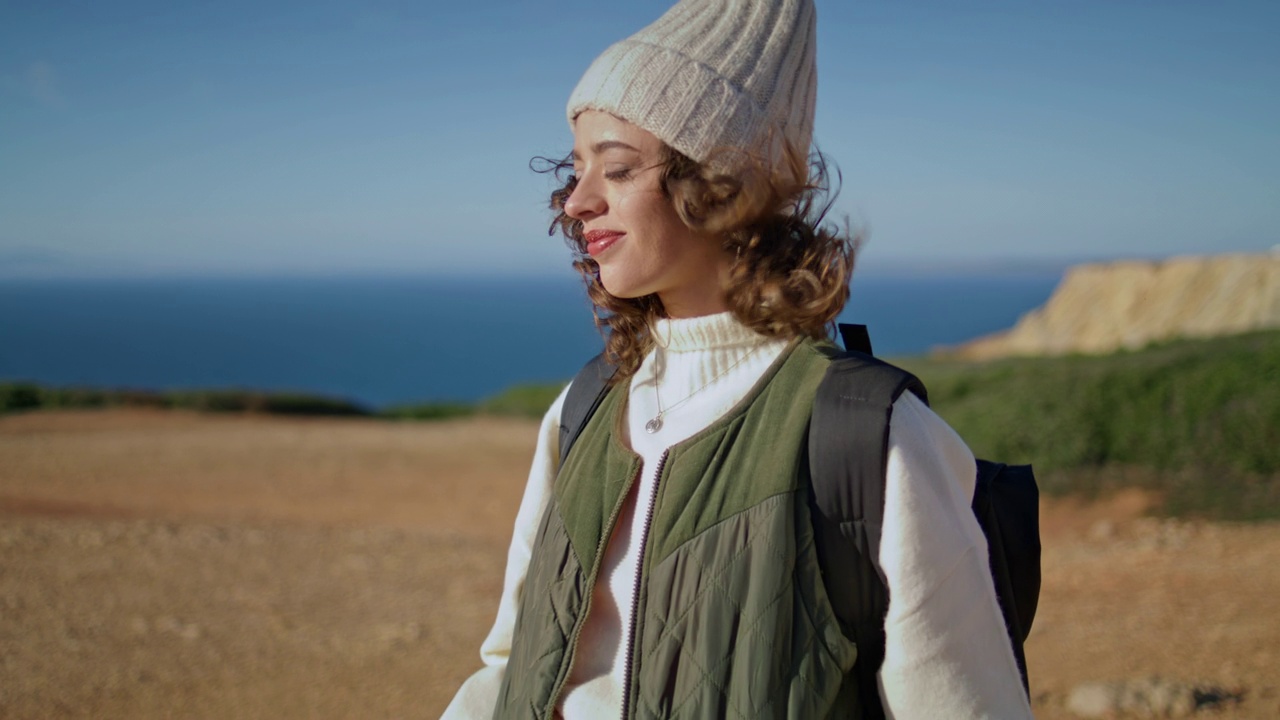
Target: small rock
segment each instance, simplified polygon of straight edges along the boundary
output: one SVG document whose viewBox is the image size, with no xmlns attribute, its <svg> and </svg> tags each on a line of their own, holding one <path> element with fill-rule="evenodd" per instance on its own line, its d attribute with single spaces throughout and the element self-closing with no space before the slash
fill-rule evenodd
<svg viewBox="0 0 1280 720">
<path fill-rule="evenodd" d="M 187 623 L 171 616 L 164 616 L 157 619 L 155 623 L 156 629 L 163 632 L 168 632 L 188 641 L 198 640 L 201 635 L 201 628 L 195 623 Z"/>
<path fill-rule="evenodd" d="M 1089 531 L 1089 539 L 1096 541 L 1104 541 L 1112 539 L 1115 535 L 1116 530 L 1115 524 L 1109 520 L 1100 520 L 1092 525 Z"/>
<path fill-rule="evenodd" d="M 421 625 L 417 623 L 398 624 L 394 623 L 382 623 L 374 626 L 374 636 L 378 645 L 384 648 L 399 646 L 415 642 L 421 638 L 423 634 Z"/>
<path fill-rule="evenodd" d="M 1243 691 L 1238 688 L 1230 690 L 1219 687 L 1207 686 L 1202 686 L 1194 689 L 1194 701 L 1196 710 L 1211 708 L 1215 708 L 1221 705 L 1240 702 L 1243 698 Z"/>
<path fill-rule="evenodd" d="M 1199 709 L 1210 707 L 1239 698 L 1241 694 L 1206 686 L 1199 686 L 1158 677 L 1150 677 L 1117 682 L 1095 682 L 1082 684 L 1073 689 L 1068 696 L 1066 706 L 1071 713 L 1081 718 L 1102 718 L 1120 716 L 1134 717 L 1179 718 L 1188 717 Z"/>
<path fill-rule="evenodd" d="M 1094 682 L 1080 685 L 1073 689 L 1068 696 L 1066 705 L 1068 710 L 1079 717 L 1088 718 L 1097 718 L 1106 717 L 1113 714 L 1120 708 L 1120 694 L 1115 684 Z"/>
<path fill-rule="evenodd" d="M 1127 683 L 1121 705 L 1121 710 L 1146 716 L 1180 718 L 1189 715 L 1196 708 L 1195 691 L 1191 686 L 1157 677 L 1152 677 Z"/>
</svg>

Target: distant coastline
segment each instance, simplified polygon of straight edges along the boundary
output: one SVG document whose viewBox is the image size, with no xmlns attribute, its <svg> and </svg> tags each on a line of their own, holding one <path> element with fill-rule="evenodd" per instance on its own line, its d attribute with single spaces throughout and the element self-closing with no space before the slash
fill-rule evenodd
<svg viewBox="0 0 1280 720">
<path fill-rule="evenodd" d="M 567 275 L 553 278 L 400 277 L 83 280 L 0 282 L 0 324 L 6 341 L 0 349 L 0 382 L 21 380 L 53 387 L 137 388 L 154 391 L 243 388 L 339 398 L 375 409 L 419 403 L 476 403 L 516 385 L 563 383 L 602 345 L 578 279 Z M 879 355 L 922 355 L 936 345 L 959 342 L 1011 326 L 1020 315 L 1046 301 L 1058 281 L 1057 274 L 897 277 L 858 273 L 842 321 L 868 324 Z"/>
<path fill-rule="evenodd" d="M 1024 315 L 1012 328 L 964 343 L 948 352 L 971 360 L 1011 356 L 1061 355 L 1071 353 L 1104 354 L 1123 349 L 1138 349 L 1154 342 L 1183 338 L 1203 338 L 1280 328 L 1280 247 L 1264 254 L 1227 253 L 1214 255 L 1174 257 L 1159 261 L 1131 260 L 1084 265 L 1071 268 L 1046 304 Z"/>
</svg>

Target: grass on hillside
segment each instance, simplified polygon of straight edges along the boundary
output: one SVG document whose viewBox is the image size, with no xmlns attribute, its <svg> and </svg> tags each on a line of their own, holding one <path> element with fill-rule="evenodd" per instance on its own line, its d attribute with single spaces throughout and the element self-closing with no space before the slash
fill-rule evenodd
<svg viewBox="0 0 1280 720">
<path fill-rule="evenodd" d="M 1180 341 L 1102 357 L 1020 358 L 978 363 L 922 359 L 903 360 L 900 364 L 920 376 L 929 389 L 931 404 L 981 456 L 1008 462 L 1034 464 L 1043 489 L 1050 493 L 1103 491 L 1120 484 L 1146 486 L 1163 494 L 1168 513 L 1247 519 L 1280 516 L 1280 331 L 1196 341 Z"/>
<path fill-rule="evenodd" d="M 0 383 L 0 413 L 42 409 L 141 407 L 219 412 L 250 412 L 293 415 L 358 416 L 370 414 L 363 406 L 344 400 L 301 393 L 266 392 L 239 389 L 164 391 L 70 387 L 47 387 L 25 382 Z"/>
<path fill-rule="evenodd" d="M 458 402 L 433 402 L 395 406 L 376 411 L 344 399 L 301 393 L 266 392 L 240 389 L 163 391 L 74 387 L 48 387 L 26 382 L 0 382 L 0 413 L 45 409 L 141 407 L 219 412 L 260 413 L 298 415 L 364 416 L 398 420 L 444 420 L 480 414 L 537 418 L 543 416 L 565 384 L 525 385 L 513 387 L 474 404 Z"/>
<path fill-rule="evenodd" d="M 564 383 L 516 385 L 474 404 L 458 403 L 427 403 L 393 406 L 378 412 L 379 417 L 404 420 L 442 420 L 477 415 L 488 415 L 541 418 L 564 387 Z"/>
<path fill-rule="evenodd" d="M 1042 489 L 1050 494 L 1103 492 L 1121 486 L 1141 486 L 1161 493 L 1168 514 L 1240 519 L 1280 518 L 1280 332 L 1266 332 L 1207 340 L 1175 342 L 1102 357 L 1018 358 L 979 363 L 922 358 L 895 360 L 925 381 L 933 408 L 953 426 L 979 456 L 1006 462 L 1034 464 Z M 391 407 L 376 413 L 352 402 L 316 396 L 232 390 L 163 392 L 47 388 L 25 383 L 0 384 L 0 412 L 39 408 L 141 406 L 216 411 L 371 416 L 390 419 L 439 420 L 478 414 L 541 417 L 564 384 L 516 386 L 476 404 L 432 403 Z"/>
</svg>

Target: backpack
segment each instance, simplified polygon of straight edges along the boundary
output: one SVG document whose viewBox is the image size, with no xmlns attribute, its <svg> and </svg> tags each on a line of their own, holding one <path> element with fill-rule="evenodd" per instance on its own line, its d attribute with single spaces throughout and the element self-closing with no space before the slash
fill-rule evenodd
<svg viewBox="0 0 1280 720">
<path fill-rule="evenodd" d="M 810 499 L 816 547 L 826 589 L 844 634 L 855 642 L 859 653 L 853 670 L 867 718 L 884 719 L 876 676 L 884 656 L 884 621 L 888 606 L 888 590 L 878 562 L 883 519 L 889 424 L 893 404 L 904 392 L 911 391 L 927 404 L 927 391 L 913 374 L 873 357 L 865 325 L 839 325 L 846 350 L 834 357 L 816 393 L 809 431 Z M 1025 690 L 1029 689 L 1023 645 L 1036 612 L 1041 580 L 1038 517 L 1038 489 L 1031 468 L 979 460 L 972 509 L 985 536 L 994 587 Z M 559 429 L 560 465 L 605 395 L 614 369 L 601 354 L 589 361 L 573 380 L 563 406 Z"/>
</svg>

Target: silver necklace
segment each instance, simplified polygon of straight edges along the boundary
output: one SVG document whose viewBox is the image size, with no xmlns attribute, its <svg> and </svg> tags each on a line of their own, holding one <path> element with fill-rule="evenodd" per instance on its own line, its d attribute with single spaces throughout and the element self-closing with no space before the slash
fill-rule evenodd
<svg viewBox="0 0 1280 720">
<path fill-rule="evenodd" d="M 756 352 L 761 346 L 757 345 L 733 363 L 718 373 L 712 378 L 677 402 L 663 409 L 657 382 L 654 386 L 658 412 L 644 426 L 647 433 L 654 434 L 660 431 L 664 424 L 663 419 L 666 414 L 687 402 L 698 393 L 705 389 L 735 368 Z"/>
</svg>

